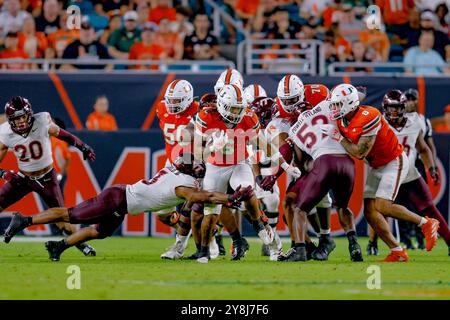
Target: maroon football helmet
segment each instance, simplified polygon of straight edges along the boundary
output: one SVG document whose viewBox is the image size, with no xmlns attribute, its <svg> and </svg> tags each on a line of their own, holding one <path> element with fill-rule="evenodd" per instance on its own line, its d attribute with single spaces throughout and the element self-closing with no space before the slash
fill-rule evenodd
<svg viewBox="0 0 450 320">
<path fill-rule="evenodd" d="M 193 154 L 189 152 L 181 152 L 178 157 L 174 160 L 173 164 L 177 170 L 183 173 L 194 177 L 195 178 L 204 178 L 206 170 L 205 162 L 196 160 Z"/>
<path fill-rule="evenodd" d="M 399 90 L 395 89 L 386 93 L 383 98 L 382 105 L 386 119 L 393 125 L 400 124 L 403 120 L 405 112 L 405 106 L 406 98 L 404 94 Z"/>
<path fill-rule="evenodd" d="M 27 99 L 19 96 L 15 96 L 8 101 L 5 106 L 5 113 L 12 130 L 16 133 L 20 134 L 24 134 L 28 133 L 32 126 L 34 121 L 33 112 L 31 105 Z M 23 116 L 23 115 L 27 115 L 27 119 L 23 122 L 16 124 L 16 119 Z"/>
<path fill-rule="evenodd" d="M 256 114 L 258 116 L 260 123 L 263 128 L 265 128 L 275 115 L 277 111 L 277 107 L 275 102 L 273 99 L 266 97 L 258 97 L 251 103 L 250 107 Z"/>
</svg>

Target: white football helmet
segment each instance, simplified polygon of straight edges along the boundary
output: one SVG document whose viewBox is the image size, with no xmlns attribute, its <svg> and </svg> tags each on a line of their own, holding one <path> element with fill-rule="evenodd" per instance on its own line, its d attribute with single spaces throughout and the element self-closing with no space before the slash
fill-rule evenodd
<svg viewBox="0 0 450 320">
<path fill-rule="evenodd" d="M 217 96 L 219 92 L 225 85 L 234 84 L 243 89 L 244 82 L 241 74 L 238 70 L 229 68 L 221 73 L 214 87 L 214 91 Z"/>
<path fill-rule="evenodd" d="M 303 83 L 299 77 L 295 75 L 290 75 L 290 74 L 283 77 L 280 81 L 278 85 L 277 91 L 277 95 L 281 105 L 286 112 L 291 113 L 294 111 L 298 104 L 304 100 L 304 87 Z"/>
<path fill-rule="evenodd" d="M 332 121 L 343 117 L 350 112 L 355 110 L 359 106 L 360 102 L 358 92 L 356 88 L 352 85 L 348 84 L 340 84 L 333 88 L 330 94 L 329 100 L 331 104 L 331 111 L 332 109 L 331 117 Z"/>
<path fill-rule="evenodd" d="M 226 121 L 234 124 L 238 124 L 244 116 L 246 108 L 241 88 L 234 84 L 229 85 L 225 85 L 220 91 L 217 98 L 217 109 L 220 114 Z"/>
<path fill-rule="evenodd" d="M 247 105 L 251 104 L 256 98 L 261 97 L 267 97 L 267 94 L 263 87 L 255 83 L 248 86 L 244 89 L 244 99 Z"/>
<path fill-rule="evenodd" d="M 186 110 L 193 101 L 193 88 L 190 82 L 183 80 L 175 80 L 170 83 L 165 92 L 164 99 L 167 111 L 170 114 L 177 114 L 182 112 Z"/>
</svg>

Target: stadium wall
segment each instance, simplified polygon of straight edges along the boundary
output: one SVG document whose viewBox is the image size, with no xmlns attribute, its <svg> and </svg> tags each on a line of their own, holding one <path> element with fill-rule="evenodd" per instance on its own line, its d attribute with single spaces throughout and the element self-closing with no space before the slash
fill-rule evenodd
<svg viewBox="0 0 450 320">
<path fill-rule="evenodd" d="M 174 79 L 175 75 L 160 76 L 138 75 L 85 75 L 27 74 L 20 75 L 0 74 L 0 94 L 4 103 L 11 95 L 23 95 L 29 98 L 33 105 L 35 112 L 48 111 L 64 120 L 70 128 L 84 129 L 84 121 L 91 110 L 96 96 L 106 94 L 110 99 L 111 111 L 116 117 L 121 130 L 117 132 L 93 132 L 82 130 L 75 132 L 96 150 L 98 160 L 93 163 L 84 162 L 78 150 L 72 149 L 72 161 L 64 189 L 66 205 L 71 206 L 95 195 L 107 186 L 118 183 L 132 183 L 144 177 L 149 179 L 165 162 L 163 138 L 154 117 L 154 102 L 161 98 L 164 85 Z M 449 102 L 448 79 L 382 78 L 313 78 L 303 77 L 305 83 L 323 83 L 331 87 L 343 81 L 350 81 L 356 85 L 368 86 L 367 104 L 378 105 L 384 92 L 392 88 L 406 89 L 415 86 L 426 98 L 421 103 L 421 109 L 429 116 L 439 115 L 443 106 Z M 435 139 L 439 157 L 441 174 L 444 178 L 438 187 L 430 186 L 439 209 L 448 220 L 450 216 L 450 205 L 448 179 L 450 172 L 450 135 L 436 134 Z M 136 216 L 128 216 L 118 234 L 141 236 L 171 236 L 174 231 L 160 223 L 154 215 L 143 214 Z M 364 164 L 360 161 L 357 166 L 357 181 L 355 191 L 351 201 L 351 208 L 357 217 L 358 234 L 367 234 L 367 226 L 362 214 L 362 194 L 365 172 Z M 0 217 L 0 230 L 8 224 L 9 212 L 20 211 L 26 214 L 34 214 L 46 208 L 37 195 L 31 194 L 6 210 Z M 210 91 L 216 78 L 209 76 L 186 77 L 193 83 L 197 96 Z M 259 77 L 246 77 L 247 84 L 256 80 L 265 87 L 270 95 L 274 96 L 279 76 L 261 76 Z M 12 153 L 8 153 L 2 164 L 3 169 L 17 169 L 17 161 Z M 53 231 L 47 226 L 37 226 L 26 232 L 31 235 L 50 235 Z M 337 234 L 341 233 L 336 213 L 332 217 L 332 230 Z M 244 234 L 253 234 L 251 227 L 243 220 Z M 283 175 L 279 182 L 281 191 L 286 189 L 286 180 Z M 281 222 L 279 226 L 281 233 L 287 234 L 287 227 Z"/>
</svg>

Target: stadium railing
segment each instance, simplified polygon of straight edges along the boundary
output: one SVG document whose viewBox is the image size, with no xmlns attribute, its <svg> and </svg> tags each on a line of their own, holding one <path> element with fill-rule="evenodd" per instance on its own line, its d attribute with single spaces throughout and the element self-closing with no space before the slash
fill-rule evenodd
<svg viewBox="0 0 450 320">
<path fill-rule="evenodd" d="M 109 73 L 123 73 L 140 74 L 144 73 L 157 74 L 175 72 L 179 74 L 220 74 L 225 68 L 235 68 L 235 64 L 231 61 L 227 60 L 182 60 L 169 62 L 148 60 L 131 60 L 109 59 L 92 60 L 68 59 L 0 59 L 0 65 L 22 64 L 33 65 L 38 65 L 39 69 L 27 69 L 23 70 L 5 69 L 0 68 L 0 72 L 13 73 L 45 73 L 51 71 L 62 72 L 67 73 L 71 72 L 82 73 L 102 72 Z M 87 67 L 86 69 L 60 70 L 54 67 L 63 65 L 77 65 Z M 156 69 L 129 69 L 127 67 L 142 67 L 140 66 L 153 67 Z M 112 69 L 98 69 L 98 67 L 105 67 L 109 65 L 112 66 Z"/>
<path fill-rule="evenodd" d="M 436 64 L 415 64 L 413 65 L 400 62 L 335 62 L 328 65 L 327 70 L 329 76 L 342 76 L 346 75 L 351 76 L 365 76 L 369 75 L 372 76 L 395 77 L 415 77 L 419 74 L 414 73 L 414 69 L 419 68 L 439 68 L 442 73 L 432 74 L 426 74 L 427 77 L 437 77 L 450 78 L 450 63 L 442 65 Z M 444 73 L 445 68 L 449 72 Z M 354 70 L 359 69 L 361 70 Z"/>
<path fill-rule="evenodd" d="M 237 65 L 239 70 L 244 70 L 248 74 L 274 74 L 287 72 L 291 73 L 315 75 L 325 75 L 326 70 L 325 65 L 325 60 L 322 42 L 317 40 L 301 40 L 297 39 L 293 40 L 283 39 L 247 39 L 240 43 L 238 47 Z"/>
</svg>

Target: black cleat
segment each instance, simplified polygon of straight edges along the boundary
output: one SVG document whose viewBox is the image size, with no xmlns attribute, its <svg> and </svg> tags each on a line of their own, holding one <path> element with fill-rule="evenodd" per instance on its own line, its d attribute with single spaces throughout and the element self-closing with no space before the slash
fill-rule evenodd
<svg viewBox="0 0 450 320">
<path fill-rule="evenodd" d="M 195 260 L 201 257 L 202 254 L 201 253 L 198 249 L 196 252 L 192 254 L 187 257 L 188 260 Z"/>
<path fill-rule="evenodd" d="M 319 248 L 322 242 L 323 244 L 323 245 L 328 255 L 330 255 L 333 250 L 335 249 L 336 245 L 335 241 L 330 237 L 332 236 L 321 236 L 319 240 Z"/>
<path fill-rule="evenodd" d="M 312 254 L 317 248 L 317 247 L 314 242 L 310 241 L 312 242 L 306 242 L 306 248 L 307 256 L 307 260 L 311 260 L 312 258 Z"/>
<path fill-rule="evenodd" d="M 226 254 L 226 250 L 223 244 L 223 240 L 222 235 L 216 235 L 215 238 L 217 244 L 219 249 L 219 256 L 225 256 Z"/>
<path fill-rule="evenodd" d="M 307 256 L 306 247 L 295 247 L 289 249 L 286 254 L 283 254 L 278 257 L 278 261 L 289 262 L 303 261 L 307 261 Z"/>
<path fill-rule="evenodd" d="M 58 261 L 60 260 L 60 256 L 62 253 L 67 247 L 63 241 L 49 241 L 45 243 L 46 250 L 48 251 L 49 255 L 49 259 L 53 261 Z"/>
<path fill-rule="evenodd" d="M 231 259 L 232 261 L 239 260 L 243 257 L 244 257 L 247 252 L 249 248 L 249 247 L 248 243 L 244 237 L 232 242 L 233 246 L 232 250 Z"/>
<path fill-rule="evenodd" d="M 355 262 L 359 262 L 363 261 L 362 252 L 360 245 L 355 241 L 353 241 L 349 243 L 349 250 L 351 261 Z"/>
<path fill-rule="evenodd" d="M 80 243 L 82 244 L 77 244 L 76 247 L 79 250 L 86 256 L 96 256 L 96 250 L 91 246 L 85 243 Z"/>
<path fill-rule="evenodd" d="M 270 252 L 269 245 L 267 245 L 263 244 L 261 248 L 261 255 L 264 256 L 270 256 Z"/>
<path fill-rule="evenodd" d="M 28 217 L 25 217 L 20 214 L 21 213 L 15 212 L 12 217 L 11 221 L 9 225 L 5 231 L 4 237 L 4 241 L 5 243 L 9 243 L 14 236 L 19 232 L 23 230 L 30 225 Z"/>
<path fill-rule="evenodd" d="M 311 254 L 312 259 L 319 261 L 324 261 L 328 260 L 328 253 L 325 248 L 326 247 L 322 246 L 318 245 L 320 246 Z"/>
<path fill-rule="evenodd" d="M 378 248 L 376 239 L 375 241 L 373 241 L 369 240 L 366 251 L 367 255 L 371 255 L 378 256 Z"/>
</svg>

